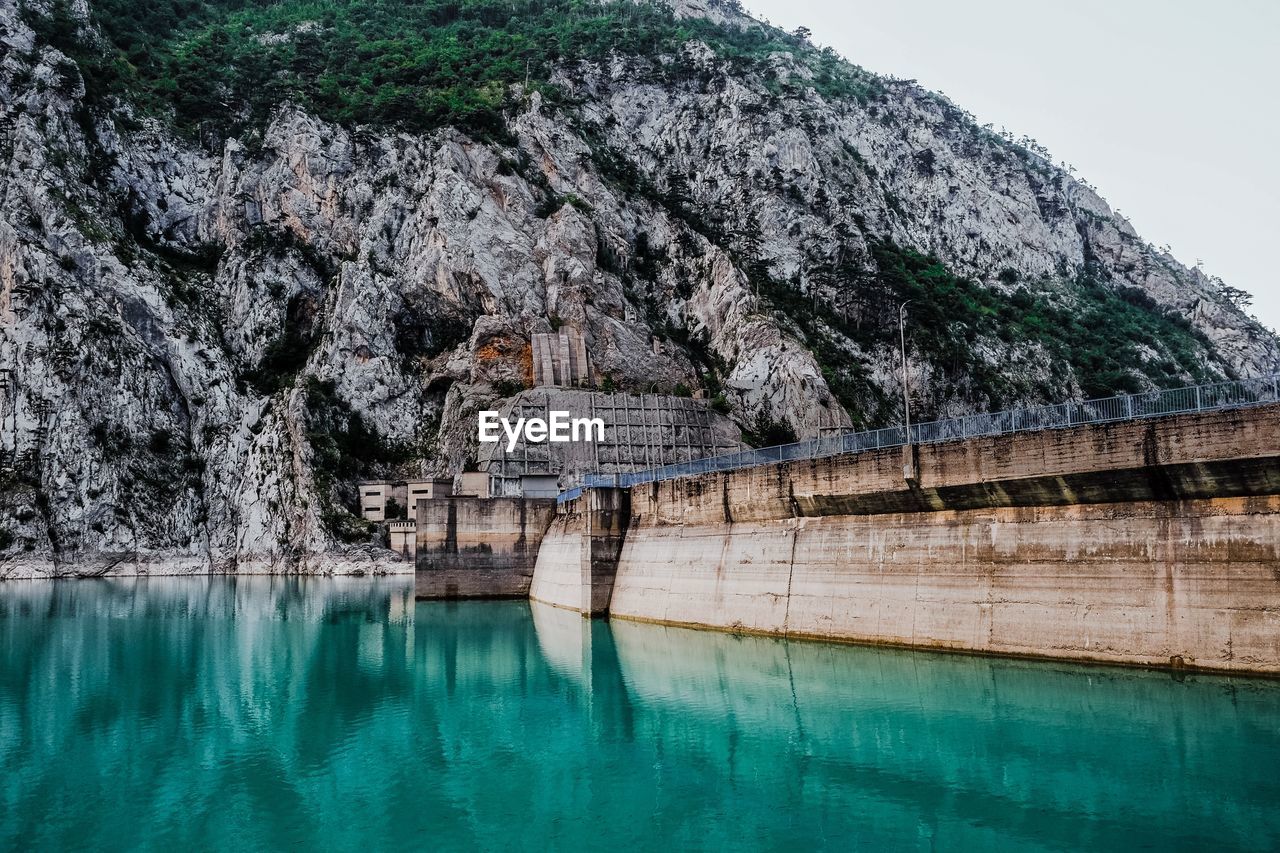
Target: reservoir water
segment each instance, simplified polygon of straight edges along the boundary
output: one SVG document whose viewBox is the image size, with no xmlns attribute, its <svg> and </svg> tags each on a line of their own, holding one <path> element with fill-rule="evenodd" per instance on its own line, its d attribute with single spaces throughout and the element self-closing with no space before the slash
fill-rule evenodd
<svg viewBox="0 0 1280 853">
<path fill-rule="evenodd" d="M 123 849 L 689 849 L 988 850 L 1275 849 L 1280 846 L 1280 682 L 789 642 L 622 622 L 584 621 L 576 614 L 520 602 L 414 603 L 408 579 L 159 578 L 0 583 L 0 848 L 16 850 Z"/>
</svg>

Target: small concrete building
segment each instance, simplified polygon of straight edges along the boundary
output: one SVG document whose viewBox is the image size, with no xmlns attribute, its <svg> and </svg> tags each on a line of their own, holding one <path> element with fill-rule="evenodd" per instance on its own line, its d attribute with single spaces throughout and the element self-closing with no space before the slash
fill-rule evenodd
<svg viewBox="0 0 1280 853">
<path fill-rule="evenodd" d="M 359 484 L 360 504 L 360 514 L 366 521 L 383 522 L 390 520 L 386 512 L 387 503 L 394 500 L 399 508 L 395 515 L 397 517 L 413 517 L 404 515 L 407 507 L 410 503 L 405 482 L 388 481 L 368 481 Z"/>
<path fill-rule="evenodd" d="M 359 487 L 361 516 L 367 521 L 380 522 L 385 520 L 386 503 L 393 495 L 393 484 L 386 481 L 361 483 Z"/>
<path fill-rule="evenodd" d="M 451 494 L 453 482 L 451 478 L 434 478 L 429 480 L 408 482 L 406 493 L 406 510 L 408 519 L 415 519 L 417 514 L 417 505 L 420 500 L 437 499 Z"/>
<path fill-rule="evenodd" d="M 407 560 L 413 561 L 416 556 L 417 539 L 416 532 L 417 526 L 414 520 L 392 520 L 389 524 L 390 549 L 398 553 Z"/>
<path fill-rule="evenodd" d="M 538 474 L 520 474 L 522 475 L 500 477 L 491 474 L 489 480 L 489 498 L 555 498 L 560 494 L 559 475 L 542 473 Z"/>
<path fill-rule="evenodd" d="M 459 478 L 459 485 L 453 494 L 460 496 L 487 498 L 491 497 L 490 486 L 490 474 L 486 472 L 463 472 Z"/>
</svg>

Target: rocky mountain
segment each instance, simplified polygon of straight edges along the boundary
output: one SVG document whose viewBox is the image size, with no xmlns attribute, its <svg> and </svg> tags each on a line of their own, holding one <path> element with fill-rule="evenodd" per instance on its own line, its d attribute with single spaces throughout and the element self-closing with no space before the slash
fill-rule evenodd
<svg viewBox="0 0 1280 853">
<path fill-rule="evenodd" d="M 71 573 L 385 570 L 394 559 L 353 511 L 358 478 L 454 473 L 476 460 L 475 415 L 527 387 L 530 336 L 568 326 L 585 337 L 598 386 L 682 395 L 700 390 L 754 442 L 898 422 L 898 305 L 909 299 L 909 372 L 915 406 L 927 417 L 1280 371 L 1280 345 L 1211 279 L 1149 245 L 1091 189 L 1029 145 L 994 134 L 937 93 L 873 75 L 744 15 L 734 2 L 596 3 L 583 0 L 341 0 L 319 7 L 301 1 L 0 0 L 0 367 L 6 371 L 0 442 L 0 577 Z"/>
</svg>

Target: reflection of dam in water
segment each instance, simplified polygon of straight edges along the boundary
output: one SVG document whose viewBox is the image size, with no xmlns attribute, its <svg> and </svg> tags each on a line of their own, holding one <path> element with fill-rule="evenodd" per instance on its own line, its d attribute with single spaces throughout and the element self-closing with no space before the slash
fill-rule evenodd
<svg viewBox="0 0 1280 853">
<path fill-rule="evenodd" d="M 614 621 L 611 633 L 623 681 L 634 702 L 680 715 L 734 721 L 735 728 L 796 765 L 793 786 L 835 781 L 828 768 L 853 770 L 861 793 L 901 820 L 919 820 L 915 807 L 931 802 L 957 822 L 987 829 L 966 837 L 963 846 L 985 846 L 997 837 L 1066 847 L 1080 844 L 1080 815 L 1102 818 L 1087 830 L 1085 847 L 1119 845 L 1148 833 L 1150 824 L 1179 814 L 1179 843 L 1191 843 L 1187 825 L 1210 828 L 1205 846 L 1214 846 L 1213 837 L 1243 838 L 1268 825 L 1273 844 L 1280 839 L 1280 780 L 1242 782 L 1237 773 L 1255 763 L 1260 745 L 1277 748 L 1280 686 L 1262 681 L 1234 684 L 1210 678 L 1178 681 L 1165 674 L 873 648 L 853 648 Z M 1257 825 L 1243 815 L 1239 803 L 1224 804 L 1218 794 L 1231 790 L 1270 813 L 1270 824 Z M 735 742 L 728 736 L 705 744 L 727 773 L 733 769 Z"/>
<path fill-rule="evenodd" d="M 582 619 L 577 613 L 524 602 L 414 602 L 407 580 L 254 577 L 26 583 L 6 586 L 0 609 L 0 848 L 68 848 L 106 837 L 118 846 L 439 848 L 808 849 L 1130 849 L 1137 839 L 1153 847 L 1273 848 L 1280 844 L 1280 682 L 1200 676 L 1174 677 L 1125 670 L 801 643 L 632 623 Z"/>
<path fill-rule="evenodd" d="M 847 805 L 885 825 L 929 825 L 932 840 L 945 846 L 1120 847 L 1179 816 L 1165 827 L 1171 842 L 1192 843 L 1198 831 L 1210 847 L 1263 833 L 1280 842 L 1280 782 L 1254 774 L 1259 751 L 1280 759 L 1280 684 L 1195 677 L 1179 681 L 1166 674 L 875 648 L 836 646 L 628 622 L 574 619 L 574 613 L 534 602 L 532 608 L 539 648 L 552 667 L 587 690 L 623 691 L 636 728 L 665 739 L 697 731 L 699 762 L 711 779 L 740 780 L 767 764 L 774 795 L 782 801 L 853 796 Z M 1240 795 L 1239 801 L 1223 802 L 1222 791 Z M 932 836 L 944 826 L 959 834 Z M 616 676 L 602 683 L 601 673 L 616 670 Z"/>
</svg>

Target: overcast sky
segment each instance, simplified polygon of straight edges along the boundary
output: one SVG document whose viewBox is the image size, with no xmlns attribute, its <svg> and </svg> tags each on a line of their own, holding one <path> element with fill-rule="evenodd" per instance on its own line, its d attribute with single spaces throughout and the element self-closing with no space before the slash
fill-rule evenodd
<svg viewBox="0 0 1280 853">
<path fill-rule="evenodd" d="M 750 11 L 785 29 L 808 26 L 817 45 L 827 45 L 870 71 L 919 81 L 975 115 L 979 121 L 1039 140 L 1057 161 L 1072 164 L 1151 244 L 1170 245 L 1176 258 L 1190 266 L 1202 260 L 1205 271 L 1255 295 L 1253 312 L 1274 329 L 1280 324 L 1280 212 L 1280 1 L 1266 0 L 963 0 L 742 0 Z"/>
</svg>

